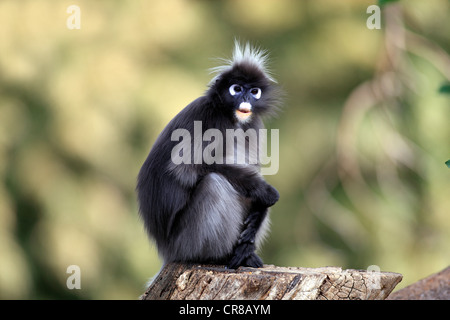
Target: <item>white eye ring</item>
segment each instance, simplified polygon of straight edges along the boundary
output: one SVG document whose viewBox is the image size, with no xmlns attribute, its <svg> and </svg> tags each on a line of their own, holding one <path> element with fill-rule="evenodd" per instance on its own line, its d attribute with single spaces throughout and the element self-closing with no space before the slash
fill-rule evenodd
<svg viewBox="0 0 450 320">
<path fill-rule="evenodd" d="M 242 92 L 242 87 L 240 85 L 234 84 L 230 86 L 229 91 L 232 96 L 234 96 L 238 93 Z"/>
<path fill-rule="evenodd" d="M 259 99 L 260 99 L 262 92 L 260 88 L 252 88 L 250 91 L 251 95 L 252 94 L 254 98 L 258 100 Z"/>
</svg>

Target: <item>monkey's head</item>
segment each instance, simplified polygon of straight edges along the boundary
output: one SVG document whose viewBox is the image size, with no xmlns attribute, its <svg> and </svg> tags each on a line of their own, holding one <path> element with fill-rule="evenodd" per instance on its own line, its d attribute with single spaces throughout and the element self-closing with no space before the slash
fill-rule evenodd
<svg viewBox="0 0 450 320">
<path fill-rule="evenodd" d="M 218 105 L 225 112 L 233 115 L 236 120 L 242 123 L 250 122 L 254 117 L 268 114 L 272 114 L 276 111 L 279 98 L 279 92 L 275 84 L 275 80 L 272 78 L 267 70 L 266 64 L 267 56 L 265 52 L 251 47 L 248 43 L 242 48 L 238 42 L 235 42 L 235 47 L 232 60 L 225 60 L 226 65 L 211 69 L 218 74 L 211 82 L 208 94 L 220 102 Z"/>
</svg>

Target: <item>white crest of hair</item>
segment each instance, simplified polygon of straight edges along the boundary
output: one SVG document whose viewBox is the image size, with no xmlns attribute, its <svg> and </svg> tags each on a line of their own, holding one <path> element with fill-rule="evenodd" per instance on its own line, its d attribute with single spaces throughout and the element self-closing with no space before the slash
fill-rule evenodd
<svg viewBox="0 0 450 320">
<path fill-rule="evenodd" d="M 239 42 L 235 39 L 232 59 L 227 59 L 219 58 L 218 60 L 224 63 L 224 65 L 211 68 L 209 72 L 217 74 L 211 81 L 210 84 L 214 84 L 214 83 L 221 75 L 221 74 L 230 70 L 236 65 L 243 64 L 249 64 L 259 68 L 270 81 L 276 83 L 276 80 L 272 78 L 268 69 L 267 64 L 268 56 L 267 51 L 253 46 L 248 42 L 243 46 Z"/>
</svg>

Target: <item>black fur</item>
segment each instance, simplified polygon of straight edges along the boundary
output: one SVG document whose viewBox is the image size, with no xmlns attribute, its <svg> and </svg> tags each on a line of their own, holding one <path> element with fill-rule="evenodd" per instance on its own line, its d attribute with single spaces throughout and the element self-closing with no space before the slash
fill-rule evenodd
<svg viewBox="0 0 450 320">
<path fill-rule="evenodd" d="M 154 240 L 165 263 L 178 261 L 227 264 L 231 269 L 241 266 L 262 267 L 262 261 L 256 254 L 259 233 L 265 232 L 262 227 L 268 220 L 268 208 L 279 200 L 279 193 L 263 179 L 259 172 L 259 165 L 219 164 L 172 164 L 171 151 L 180 142 L 171 140 L 172 132 L 176 129 L 187 129 L 193 136 L 194 128 L 194 121 L 201 121 L 203 134 L 206 130 L 213 128 L 220 130 L 225 138 L 227 129 L 263 129 L 261 116 L 273 113 L 278 101 L 276 88 L 260 66 L 250 59 L 243 59 L 235 62 L 217 77 L 204 96 L 197 99 L 187 106 L 166 126 L 157 139 L 139 173 L 137 189 L 140 213 L 149 236 Z M 232 84 L 238 84 L 246 90 L 257 87 L 262 90 L 261 99 L 251 100 L 252 114 L 249 121 L 241 122 L 236 119 L 235 112 L 242 101 L 250 99 L 249 94 L 238 99 L 229 93 L 229 89 Z M 202 150 L 208 144 L 203 142 Z"/>
</svg>

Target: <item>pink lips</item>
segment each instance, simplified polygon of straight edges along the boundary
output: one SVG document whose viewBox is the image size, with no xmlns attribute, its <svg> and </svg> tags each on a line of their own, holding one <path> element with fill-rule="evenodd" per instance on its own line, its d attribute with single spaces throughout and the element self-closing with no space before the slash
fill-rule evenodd
<svg viewBox="0 0 450 320">
<path fill-rule="evenodd" d="M 252 113 L 251 110 L 251 104 L 247 102 L 242 102 L 240 105 L 238 110 L 236 110 L 236 114 L 237 118 L 241 121 L 244 121 L 248 119 Z"/>
</svg>

